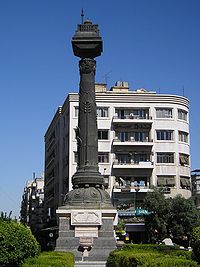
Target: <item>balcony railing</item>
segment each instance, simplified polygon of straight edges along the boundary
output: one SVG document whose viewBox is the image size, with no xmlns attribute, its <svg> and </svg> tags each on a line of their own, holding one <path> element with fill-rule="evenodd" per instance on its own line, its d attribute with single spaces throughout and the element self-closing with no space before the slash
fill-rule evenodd
<svg viewBox="0 0 200 267">
<path fill-rule="evenodd" d="M 55 137 L 53 137 L 53 139 L 52 137 L 48 143 L 47 143 L 46 147 L 46 151 L 49 152 L 53 146 L 53 145 L 55 142 Z"/>
<path fill-rule="evenodd" d="M 78 27 L 78 31 L 85 32 L 97 32 L 97 33 L 99 32 L 98 27 L 98 25 L 96 24 L 79 24 Z"/>
<path fill-rule="evenodd" d="M 152 120 L 152 116 L 150 116 L 147 114 L 144 116 L 137 115 L 131 114 L 127 114 L 129 115 L 125 115 L 121 116 L 119 115 L 115 115 L 114 114 L 113 119 L 123 119 L 121 120 L 126 119 L 131 119 L 136 120 L 134 119 L 139 120 Z"/>
<path fill-rule="evenodd" d="M 153 162 L 149 161 L 138 161 L 140 162 L 136 161 L 138 162 L 132 161 L 120 161 L 116 159 L 115 161 L 114 159 L 113 165 L 114 169 L 117 165 L 117 167 L 119 166 L 123 168 L 133 168 L 131 167 L 135 168 L 139 167 L 140 168 L 153 168 Z"/>
<path fill-rule="evenodd" d="M 133 193 L 145 193 L 152 190 L 149 185 L 150 184 L 146 183 L 148 184 L 143 186 L 137 187 L 133 185 L 119 185 L 115 184 L 113 188 L 113 192 L 116 193 L 127 193 L 125 192 L 130 193 L 130 192 Z"/>
<path fill-rule="evenodd" d="M 127 140 L 121 139 L 117 137 L 115 137 L 113 141 L 116 142 L 135 142 L 139 143 L 137 142 L 152 143 L 153 141 L 153 139 L 151 139 L 148 137 L 145 138 L 140 140 L 135 140 L 135 138 L 133 137 L 129 137 Z"/>
<path fill-rule="evenodd" d="M 121 160 L 115 159 L 113 163 L 114 164 L 118 164 L 116 165 L 123 164 L 121 165 L 127 164 L 136 165 L 145 164 L 149 164 L 153 165 L 153 162 L 149 161 L 150 160 L 142 161 L 135 161 L 129 160 L 131 161 L 127 160 L 128 161 L 123 160 L 125 161 Z"/>
</svg>

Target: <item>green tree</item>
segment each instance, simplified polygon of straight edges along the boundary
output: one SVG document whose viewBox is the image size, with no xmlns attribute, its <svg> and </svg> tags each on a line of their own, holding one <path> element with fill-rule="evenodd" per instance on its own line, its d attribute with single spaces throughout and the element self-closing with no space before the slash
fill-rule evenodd
<svg viewBox="0 0 200 267">
<path fill-rule="evenodd" d="M 39 246 L 36 240 L 32 234 L 30 229 L 26 226 L 13 220 L 9 219 L 9 221 L 7 217 L 5 218 L 1 218 L 0 221 L 0 266 L 3 267 L 17 267 L 21 265 L 21 264 L 26 258 L 33 257 L 39 253 Z"/>
<path fill-rule="evenodd" d="M 165 238 L 168 234 L 168 230 L 167 225 L 169 215 L 170 207 L 170 202 L 164 196 L 164 195 L 161 190 L 157 189 L 156 189 L 152 192 L 148 192 L 145 198 L 144 205 L 146 209 L 150 212 L 150 215 L 146 216 L 145 219 L 145 224 L 149 239 L 150 244 L 151 243 L 155 243 L 159 242 Z"/>
<path fill-rule="evenodd" d="M 168 229 L 169 229 L 175 243 L 184 245 L 184 242 L 187 246 L 189 241 L 192 230 L 192 228 L 196 225 L 198 217 L 199 216 L 194 202 L 192 198 L 187 199 L 183 198 L 180 194 L 172 199 L 168 200 L 171 202 L 170 209 L 170 214 L 168 222 Z"/>
<path fill-rule="evenodd" d="M 192 198 L 186 199 L 179 195 L 173 198 L 166 198 L 160 189 L 156 189 L 152 192 L 147 193 L 144 203 L 146 209 L 151 212 L 149 216 L 146 216 L 145 220 L 145 224 L 146 228 L 149 238 L 149 242 L 154 243 L 162 241 L 166 237 L 171 237 L 174 242 L 181 245 L 188 245 L 192 228 L 197 224 L 198 218 L 198 214 L 194 202 Z"/>
<path fill-rule="evenodd" d="M 200 262 L 200 226 L 196 226 L 198 227 L 194 227 L 192 230 L 191 237 L 191 246 L 193 250 L 193 254 L 195 259 L 199 262 Z"/>
</svg>

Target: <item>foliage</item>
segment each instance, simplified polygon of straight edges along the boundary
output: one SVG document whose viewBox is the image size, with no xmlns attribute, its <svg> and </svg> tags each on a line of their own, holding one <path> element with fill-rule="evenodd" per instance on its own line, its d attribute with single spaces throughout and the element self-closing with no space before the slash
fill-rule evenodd
<svg viewBox="0 0 200 267">
<path fill-rule="evenodd" d="M 197 220 L 197 216 L 196 207 L 192 198 L 188 199 L 183 198 L 183 197 L 179 195 L 172 199 L 171 200 L 171 205 L 170 214 L 168 222 L 168 227 L 173 238 L 175 243 L 180 243 L 184 241 L 187 243 L 187 241 L 190 237 L 190 236 L 192 229 L 195 225 Z"/>
<path fill-rule="evenodd" d="M 193 253 L 195 258 L 199 263 L 200 261 L 200 226 L 196 226 L 198 227 L 194 227 L 192 231 L 191 238 L 191 243 L 190 243 L 193 250 Z"/>
<path fill-rule="evenodd" d="M 47 267 L 73 267 L 74 265 L 74 256 L 72 253 L 64 252 L 42 252 L 39 256 L 31 259 L 27 259 L 22 266 L 23 267 L 29 267 L 34 266 Z"/>
<path fill-rule="evenodd" d="M 124 230 L 125 228 L 125 224 L 123 220 L 124 219 L 120 219 L 119 218 L 118 223 L 116 227 L 116 230 Z"/>
<path fill-rule="evenodd" d="M 162 240 L 168 235 L 167 222 L 169 218 L 169 214 L 170 206 L 169 200 L 165 198 L 163 193 L 160 190 L 156 189 L 152 192 L 147 193 L 144 203 L 145 208 L 150 212 L 151 212 L 150 215 L 146 216 L 145 219 L 145 224 L 146 228 L 149 238 L 149 242 L 152 243 L 160 242 Z"/>
<path fill-rule="evenodd" d="M 39 246 L 36 240 L 32 234 L 29 228 L 13 220 L 1 219 L 0 222 L 0 266 L 3 267 L 16 267 L 21 265 L 21 264 L 25 259 L 29 257 L 33 257 L 39 253 Z"/>
<path fill-rule="evenodd" d="M 110 253 L 107 262 L 106 267 L 119 267 L 123 266 L 124 267 L 151 267 L 156 266 L 169 267 L 181 267 L 186 266 L 195 267 L 199 266 L 196 262 L 191 259 L 191 252 L 179 250 L 173 247 L 166 246 L 162 245 L 126 245 L 120 250 L 116 250 Z"/>
<path fill-rule="evenodd" d="M 196 224 L 198 218 L 198 214 L 193 200 L 192 198 L 186 199 L 179 195 L 173 198 L 165 198 L 165 197 L 161 190 L 156 189 L 152 192 L 148 192 L 146 197 L 144 203 L 146 209 L 151 212 L 150 215 L 145 217 L 145 224 L 149 239 L 149 243 L 158 243 L 162 241 L 165 237 L 171 237 L 174 242 L 178 244 L 187 246 L 189 241 L 190 235 L 192 229 Z"/>
<path fill-rule="evenodd" d="M 12 212 L 11 210 L 8 216 L 6 212 L 5 213 L 1 211 L 0 216 L 0 220 L 4 220 L 7 221 L 11 220 L 11 216 Z"/>
</svg>

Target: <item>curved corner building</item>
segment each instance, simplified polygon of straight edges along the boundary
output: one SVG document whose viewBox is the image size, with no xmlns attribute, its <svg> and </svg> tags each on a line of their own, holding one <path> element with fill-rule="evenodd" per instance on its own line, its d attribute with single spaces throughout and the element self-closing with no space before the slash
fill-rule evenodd
<svg viewBox="0 0 200 267">
<path fill-rule="evenodd" d="M 146 193 L 156 187 L 162 188 L 166 196 L 173 197 L 179 193 L 186 198 L 191 197 L 190 174 L 190 153 L 189 130 L 189 101 L 186 97 L 166 94 L 159 94 L 141 89 L 134 91 L 130 91 L 127 82 L 118 82 L 107 92 L 105 84 L 96 84 L 97 121 L 98 127 L 98 152 L 99 170 L 104 176 L 105 182 L 105 186 L 110 194 L 116 207 L 120 209 L 121 206 L 132 207 L 141 207 Z M 48 148 L 49 139 L 54 132 L 55 138 L 55 150 L 52 144 L 50 151 L 46 149 L 45 191 L 47 196 L 53 201 L 51 206 L 54 210 L 61 204 L 63 195 L 72 188 L 71 179 L 76 170 L 77 153 L 76 130 L 78 123 L 78 93 L 70 93 L 62 107 L 51 123 L 45 136 L 45 140 L 46 148 Z M 52 198 L 48 193 L 48 186 L 52 189 L 52 183 L 56 186 L 56 190 L 60 192 Z M 53 162 L 48 163 L 48 153 L 52 154 L 52 150 L 54 155 Z M 47 174 L 55 174 L 50 178 Z"/>
</svg>

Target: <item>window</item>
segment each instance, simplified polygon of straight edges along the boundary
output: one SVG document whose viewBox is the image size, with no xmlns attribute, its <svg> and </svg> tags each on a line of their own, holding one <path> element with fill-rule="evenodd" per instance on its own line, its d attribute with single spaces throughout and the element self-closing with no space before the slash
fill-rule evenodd
<svg viewBox="0 0 200 267">
<path fill-rule="evenodd" d="M 101 140 L 108 140 L 108 130 L 98 130 L 98 139 Z"/>
<path fill-rule="evenodd" d="M 164 152 L 160 153 L 157 153 L 157 163 L 174 163 L 174 153 Z"/>
<path fill-rule="evenodd" d="M 137 141 L 142 142 L 147 140 L 146 137 L 147 139 L 147 134 L 144 132 L 135 132 L 133 133 L 135 141 Z"/>
<path fill-rule="evenodd" d="M 190 189 L 191 188 L 190 177 L 182 176 L 180 176 L 180 185 L 182 189 Z"/>
<path fill-rule="evenodd" d="M 188 143 L 188 133 L 187 132 L 179 131 L 178 133 L 179 137 L 179 141 L 182 142 Z"/>
<path fill-rule="evenodd" d="M 178 109 L 178 119 L 187 121 L 187 111 L 180 109 Z"/>
<path fill-rule="evenodd" d="M 109 153 L 107 152 L 99 152 L 98 155 L 98 162 L 101 163 L 109 163 Z"/>
<path fill-rule="evenodd" d="M 118 118 L 123 119 L 130 119 L 128 118 L 135 119 L 148 119 L 149 117 L 149 109 L 116 109 L 116 113 Z"/>
<path fill-rule="evenodd" d="M 145 162 L 150 161 L 150 155 L 148 154 L 143 154 L 135 153 L 133 157 L 134 161 L 134 163 Z"/>
<path fill-rule="evenodd" d="M 189 155 L 181 153 L 179 155 L 179 161 L 180 165 L 185 166 L 185 165 L 189 165 Z"/>
<path fill-rule="evenodd" d="M 131 163 L 131 155 L 129 154 L 119 154 L 117 155 L 118 163 L 121 164 Z"/>
<path fill-rule="evenodd" d="M 158 176 L 157 177 L 157 186 L 160 187 L 174 187 L 175 185 L 175 177 L 173 176 L 168 176 L 162 175 L 164 176 L 160 175 Z"/>
<path fill-rule="evenodd" d="M 77 106 L 75 107 L 74 108 L 74 116 L 77 117 L 78 117 L 79 111 L 79 107 Z"/>
<path fill-rule="evenodd" d="M 156 111 L 156 117 L 159 118 L 172 118 L 172 109 L 170 108 L 157 108 Z"/>
<path fill-rule="evenodd" d="M 157 130 L 156 132 L 157 140 L 173 140 L 173 131 L 171 130 Z"/>
<path fill-rule="evenodd" d="M 97 107 L 97 117 L 108 117 L 108 107 Z"/>
<path fill-rule="evenodd" d="M 129 140 L 129 133 L 127 132 L 119 132 L 117 133 L 118 139 L 122 142 L 124 142 Z"/>
</svg>

